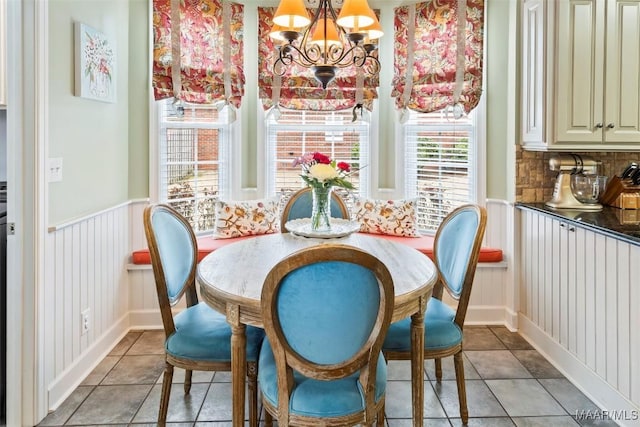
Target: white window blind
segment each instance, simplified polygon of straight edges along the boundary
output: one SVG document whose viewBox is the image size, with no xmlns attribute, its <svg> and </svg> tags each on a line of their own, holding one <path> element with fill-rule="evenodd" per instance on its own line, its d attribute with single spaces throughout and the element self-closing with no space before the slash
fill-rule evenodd
<svg viewBox="0 0 640 427">
<path fill-rule="evenodd" d="M 468 116 L 457 119 L 445 112 L 421 113 L 412 112 L 410 118 L 403 126 L 405 153 L 405 189 L 407 196 L 418 200 L 418 226 L 420 230 L 434 232 L 447 214 L 460 205 L 475 201 L 475 179 L 474 160 L 476 143 L 475 138 L 475 121 L 473 112 Z"/>
<path fill-rule="evenodd" d="M 217 109 L 211 106 L 185 104 L 182 117 L 172 105 L 171 99 L 158 102 L 159 120 L 159 202 L 167 203 L 178 210 L 190 223 L 196 233 L 213 229 L 215 218 L 214 205 L 218 197 L 225 192 L 228 184 L 229 144 L 229 133 L 225 118 L 219 116 Z"/>
<path fill-rule="evenodd" d="M 361 121 L 352 122 L 352 110 L 338 111 L 304 111 L 282 110 L 280 117 L 277 121 L 268 117 L 266 124 L 267 172 L 267 194 L 288 194 L 305 186 L 300 176 L 300 167 L 293 167 L 292 163 L 294 159 L 308 152 L 320 152 L 339 162 L 344 161 L 350 163 L 353 171 L 350 177 L 357 193 L 363 195 L 369 187 L 368 183 L 369 177 L 368 169 L 369 159 L 369 124 Z M 335 188 L 347 203 L 351 204 L 351 198 L 346 190 Z"/>
</svg>

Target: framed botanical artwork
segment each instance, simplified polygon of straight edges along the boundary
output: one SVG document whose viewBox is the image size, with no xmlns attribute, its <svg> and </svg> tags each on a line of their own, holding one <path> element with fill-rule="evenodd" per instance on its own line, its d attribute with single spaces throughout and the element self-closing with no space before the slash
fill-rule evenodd
<svg viewBox="0 0 640 427">
<path fill-rule="evenodd" d="M 116 56 L 114 43 L 103 33 L 83 23 L 75 22 L 75 96 L 111 103 L 116 102 Z"/>
</svg>

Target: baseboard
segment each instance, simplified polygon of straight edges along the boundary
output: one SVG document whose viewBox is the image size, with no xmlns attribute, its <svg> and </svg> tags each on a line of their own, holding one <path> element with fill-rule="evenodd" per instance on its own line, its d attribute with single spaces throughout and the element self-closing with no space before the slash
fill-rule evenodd
<svg viewBox="0 0 640 427">
<path fill-rule="evenodd" d="M 159 309 L 152 309 L 150 310 L 137 310 L 129 312 L 129 318 L 130 330 L 145 329 L 147 330 L 152 329 L 163 329 L 162 321 Z M 177 309 L 173 309 L 174 315 L 183 309 L 179 308 Z"/>
<path fill-rule="evenodd" d="M 108 330 L 99 338 L 67 369 L 56 379 L 50 385 L 48 391 L 48 407 L 49 411 L 57 409 L 66 399 L 82 382 L 93 370 L 109 353 L 114 347 L 128 332 L 131 329 L 129 323 L 129 315 L 128 313 L 123 316 Z"/>
<path fill-rule="evenodd" d="M 507 315 L 505 306 L 476 306 L 470 305 L 467 310 L 467 313 L 465 319 L 465 324 L 470 325 L 505 325 Z"/>
<path fill-rule="evenodd" d="M 512 332 L 518 332 L 519 328 L 519 324 L 518 319 L 519 319 L 519 315 L 518 313 L 514 311 L 509 309 L 509 307 L 505 307 L 505 326 Z"/>
<path fill-rule="evenodd" d="M 134 311 L 129 311 L 129 321 L 132 329 L 157 329 L 162 328 L 162 322 L 160 312 L 159 310 L 138 310 Z"/>
<path fill-rule="evenodd" d="M 625 427 L 640 426 L 640 420 L 638 416 L 640 408 L 632 403 L 613 387 L 593 371 L 574 355 L 567 350 L 549 336 L 529 319 L 524 316 L 520 315 L 518 320 L 520 334 L 575 385 L 579 389 L 599 407 L 606 412 L 620 425 Z"/>
</svg>

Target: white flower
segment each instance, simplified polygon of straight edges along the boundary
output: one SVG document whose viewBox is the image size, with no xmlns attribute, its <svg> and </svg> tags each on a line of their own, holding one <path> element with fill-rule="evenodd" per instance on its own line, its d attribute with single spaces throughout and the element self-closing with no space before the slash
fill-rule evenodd
<svg viewBox="0 0 640 427">
<path fill-rule="evenodd" d="M 322 164 L 318 163 L 313 165 L 309 168 L 309 173 L 310 177 L 314 178 L 321 182 L 336 178 L 338 177 L 338 172 L 335 168 L 328 164 Z"/>
</svg>

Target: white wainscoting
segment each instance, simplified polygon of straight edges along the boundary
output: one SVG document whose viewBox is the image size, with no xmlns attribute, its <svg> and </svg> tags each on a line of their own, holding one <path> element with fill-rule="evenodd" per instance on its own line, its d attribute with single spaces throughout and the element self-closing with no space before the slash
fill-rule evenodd
<svg viewBox="0 0 640 427">
<path fill-rule="evenodd" d="M 640 322 L 640 288 L 634 281 L 640 274 L 640 247 L 583 231 L 560 235 L 559 244 L 546 233 L 555 226 L 546 219 L 520 215 L 518 257 L 523 266 L 518 272 L 518 286 L 514 286 L 514 206 L 501 200 L 488 200 L 488 222 L 484 245 L 503 249 L 504 262 L 479 264 L 467 318 L 468 323 L 487 324 L 503 324 L 515 331 L 520 320 L 520 331 L 590 397 L 604 408 L 637 410 L 640 399 L 640 336 L 636 333 Z M 130 265 L 131 250 L 146 247 L 141 215 L 148 201 L 136 200 L 51 229 L 47 239 L 45 306 L 43 312 L 46 327 L 42 334 L 45 380 L 49 395 L 49 408 L 53 410 L 64 400 L 131 328 L 161 328 L 154 282 L 151 267 Z M 81 311 L 90 309 L 88 333 L 81 335 Z M 554 282 L 555 278 L 575 276 L 563 273 L 565 268 L 574 269 L 576 278 L 568 282 Z M 576 252 L 571 255 L 560 254 L 561 248 L 570 247 Z M 582 271 L 577 267 L 581 261 L 589 270 Z M 549 267 L 554 259 L 558 260 L 555 267 Z"/>
<path fill-rule="evenodd" d="M 45 383 L 48 390 L 48 408 L 53 411 L 69 395 L 130 329 L 162 328 L 151 266 L 136 266 L 129 263 L 132 250 L 146 247 L 142 217 L 143 210 L 148 204 L 148 200 L 134 200 L 87 217 L 51 228 L 47 237 L 46 278 L 50 282 L 46 287 L 44 312 L 46 329 L 42 333 L 44 349 Z M 511 241 L 513 208 L 510 204 L 500 201 L 487 201 L 488 225 L 484 245 L 501 248 L 504 252 L 505 262 L 479 265 L 467 317 L 469 323 L 488 324 L 503 324 L 515 328 L 510 312 L 517 309 L 509 305 L 508 298 L 510 294 L 513 246 Z M 89 309 L 89 331 L 81 334 L 81 312 Z"/>
<path fill-rule="evenodd" d="M 520 215 L 520 269 L 518 282 L 521 290 L 521 332 L 528 340 L 596 403 L 610 411 L 624 411 L 619 416 L 633 418 L 616 420 L 623 425 L 640 425 L 640 336 L 640 287 L 637 282 L 640 272 L 640 247 L 592 231 L 533 211 L 521 210 Z"/>
<path fill-rule="evenodd" d="M 509 303 L 509 297 L 512 293 L 513 275 L 513 244 L 511 236 L 513 235 L 513 205 L 500 200 L 488 200 L 486 205 L 488 213 L 488 222 L 484 241 L 484 245 L 503 249 L 504 261 L 500 263 L 482 263 L 478 266 L 467 317 L 467 324 L 494 324 L 505 325 L 514 331 L 517 326 L 517 307 Z M 128 265 L 129 281 L 129 303 L 131 326 L 138 328 L 157 328 L 161 327 L 158 305 L 152 270 L 149 265 Z M 142 225 L 142 213 L 146 205 L 146 201 L 139 201 L 131 204 L 131 240 L 133 249 L 146 248 L 146 242 Z"/>
<path fill-rule="evenodd" d="M 138 265 L 128 264 L 127 268 L 129 285 L 128 289 L 129 305 L 129 320 L 132 329 L 161 329 L 162 325 L 153 273 L 150 265 Z M 137 200 L 131 202 L 129 211 L 130 217 L 130 231 L 131 251 L 146 248 L 147 244 L 144 230 L 143 217 L 144 208 L 150 203 L 146 200 Z M 174 309 L 179 310 L 186 306 L 183 300 Z"/>
<path fill-rule="evenodd" d="M 503 249 L 503 263 L 479 263 L 477 268 L 471 296 L 466 318 L 466 324 L 489 324 L 504 325 L 515 331 L 517 327 L 517 306 L 513 297 L 514 269 L 513 254 L 514 212 L 512 204 L 502 200 L 488 199 L 486 203 L 487 215 L 487 224 L 483 246 Z"/>
<path fill-rule="evenodd" d="M 46 243 L 46 281 L 43 312 L 45 329 L 41 333 L 43 347 L 44 383 L 48 391 L 48 409 L 53 410 L 68 396 L 129 330 L 129 285 L 126 267 L 129 262 L 131 248 L 130 243 L 129 202 L 77 220 L 50 228 Z M 81 312 L 89 310 L 88 320 L 89 330 L 82 335 Z"/>
</svg>

